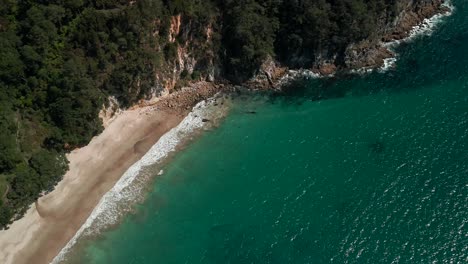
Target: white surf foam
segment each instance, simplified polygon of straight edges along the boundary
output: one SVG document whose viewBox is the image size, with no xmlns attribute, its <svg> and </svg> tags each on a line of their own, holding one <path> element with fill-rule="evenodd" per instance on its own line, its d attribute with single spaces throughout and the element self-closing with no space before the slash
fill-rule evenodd
<svg viewBox="0 0 468 264">
<path fill-rule="evenodd" d="M 452 1 L 446 1 L 442 5 L 450 10 L 447 12 L 437 14 L 429 18 L 424 19 L 422 23 L 413 27 L 410 31 L 408 37 L 400 40 L 395 40 L 388 42 L 381 44 L 396 54 L 395 48 L 402 43 L 407 43 L 412 41 L 422 36 L 431 36 L 439 24 L 444 21 L 444 18 L 452 15 L 455 9 L 451 2 Z M 392 58 L 388 58 L 384 60 L 384 65 L 378 69 L 380 72 L 384 72 L 390 69 L 395 67 L 397 60 L 397 56 Z"/>
<path fill-rule="evenodd" d="M 113 188 L 102 197 L 99 203 L 92 212 L 90 216 L 73 237 L 54 259 L 51 263 L 59 263 L 65 260 L 67 254 L 76 243 L 78 239 L 84 235 L 92 234 L 107 226 L 116 224 L 123 214 L 129 210 L 132 203 L 141 192 L 142 185 L 135 184 L 138 180 L 143 168 L 160 162 L 176 149 L 180 143 L 189 139 L 195 131 L 198 131 L 209 125 L 204 119 L 218 119 L 222 117 L 226 111 L 222 111 L 218 108 L 212 109 L 216 99 L 212 99 L 201 102 L 195 106 L 190 114 L 177 126 L 161 137 L 157 143 L 137 162 L 130 167 L 123 175 Z"/>
<path fill-rule="evenodd" d="M 399 46 L 402 43 L 407 43 L 412 41 L 422 36 L 431 36 L 435 30 L 438 25 L 442 22 L 444 18 L 450 16 L 454 11 L 454 7 L 449 0 L 442 4 L 450 10 L 447 12 L 434 15 L 433 17 L 424 19 L 420 24 L 413 27 L 406 38 L 399 40 L 395 40 L 388 42 L 382 43 L 381 45 L 387 48 L 396 55 L 393 57 L 384 59 L 384 63 L 381 67 L 376 69 L 371 67 L 365 67 L 358 69 L 351 70 L 350 73 L 357 74 L 361 74 L 361 75 L 373 72 L 375 69 L 379 72 L 385 72 L 395 67 L 397 62 L 398 58 L 395 48 Z"/>
<path fill-rule="evenodd" d="M 390 69 L 394 68 L 396 66 L 397 58 L 395 57 L 390 57 L 392 58 L 388 58 L 384 59 L 384 65 L 379 68 L 379 72 L 384 72 L 389 70 Z"/>
<path fill-rule="evenodd" d="M 358 74 L 362 75 L 373 72 L 376 69 L 369 67 L 364 67 L 357 69 L 353 69 L 349 71 L 350 73 L 354 74 Z"/>
<path fill-rule="evenodd" d="M 291 82 L 292 80 L 303 79 L 310 79 L 323 78 L 324 76 L 320 74 L 307 69 L 301 69 L 299 70 L 288 70 L 288 73 L 285 75 L 279 80 L 277 85 L 280 87 Z M 330 77 L 334 75 L 332 75 L 327 76 Z"/>
<path fill-rule="evenodd" d="M 384 44 L 386 47 L 393 48 L 399 44 L 405 42 L 409 42 L 421 36 L 431 36 L 438 25 L 442 22 L 444 18 L 449 16 L 453 14 L 455 8 L 450 1 L 447 1 L 441 5 L 449 9 L 449 11 L 447 12 L 437 14 L 429 18 L 424 19 L 422 23 L 413 27 L 410 31 L 408 37 L 401 40 L 395 40 Z"/>
<path fill-rule="evenodd" d="M 395 57 L 385 58 L 382 66 L 378 68 L 370 67 L 365 67 L 348 71 L 353 74 L 358 74 L 362 75 L 370 73 L 376 70 L 379 72 L 385 72 L 395 67 L 398 59 L 397 54 L 394 49 L 400 44 L 405 42 L 409 42 L 416 39 L 421 36 L 430 36 L 445 17 L 452 15 L 455 9 L 450 0 L 442 4 L 442 5 L 448 8 L 448 12 L 437 14 L 430 18 L 424 19 L 422 23 L 413 27 L 410 31 L 408 37 L 400 40 L 396 40 L 380 44 L 387 48 L 395 54 Z M 298 70 L 289 70 L 287 74 L 280 79 L 278 83 L 279 87 L 291 82 L 289 81 L 303 78 L 308 79 L 313 79 L 327 77 L 333 77 L 333 74 L 325 76 L 307 69 L 302 69 Z"/>
</svg>

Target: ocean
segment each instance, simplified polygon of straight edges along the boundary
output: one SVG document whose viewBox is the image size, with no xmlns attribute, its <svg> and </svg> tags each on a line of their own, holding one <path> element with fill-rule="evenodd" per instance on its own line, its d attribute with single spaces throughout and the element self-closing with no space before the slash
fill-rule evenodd
<svg viewBox="0 0 468 264">
<path fill-rule="evenodd" d="M 163 264 L 202 263 L 416 263 L 468 263 L 468 0 L 453 1 L 456 10 L 431 30 L 395 47 L 398 55 L 395 67 L 383 72 L 338 76 L 331 78 L 298 80 L 283 94 L 242 94 L 233 98 L 229 113 L 216 129 L 208 129 L 165 164 L 145 171 L 155 177 L 146 188 L 144 198 L 113 225 L 91 236 L 83 236 L 72 248 L 65 263 L 159 263 Z"/>
</svg>

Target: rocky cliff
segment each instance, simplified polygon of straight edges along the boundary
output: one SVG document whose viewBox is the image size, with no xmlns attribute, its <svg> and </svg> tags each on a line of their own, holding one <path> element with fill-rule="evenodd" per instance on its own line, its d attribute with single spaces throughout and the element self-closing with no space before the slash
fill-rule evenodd
<svg viewBox="0 0 468 264">
<path fill-rule="evenodd" d="M 268 89 L 275 88 L 287 77 L 296 76 L 300 74 L 315 74 L 324 76 L 331 75 L 338 71 L 346 71 L 367 68 L 376 68 L 381 67 L 386 59 L 394 56 L 393 52 L 383 44 L 389 42 L 406 38 L 412 29 L 426 19 L 439 13 L 448 12 L 447 7 L 443 6 L 444 0 L 397 0 L 394 19 L 389 20 L 390 14 L 383 14 L 378 21 L 378 32 L 358 42 L 349 44 L 345 50 L 336 52 L 325 49 L 316 53 L 313 57 L 302 56 L 294 59 L 297 61 L 307 61 L 312 63 L 305 67 L 299 63 L 291 66 L 287 63 L 282 63 L 273 56 L 268 56 L 252 78 L 242 84 L 255 89 Z M 173 44 L 175 52 L 174 59 L 156 71 L 155 76 L 157 83 L 152 96 L 169 93 L 179 88 L 199 81 L 220 82 L 225 82 L 222 57 L 220 53 L 220 37 L 218 32 L 222 30 L 219 16 L 203 24 L 192 18 L 178 15 L 171 18 L 170 29 L 168 37 L 168 42 Z"/>
<path fill-rule="evenodd" d="M 427 19 L 439 14 L 443 14 L 450 11 L 448 7 L 444 5 L 445 0 L 400 0 L 397 5 L 398 7 L 398 14 L 394 20 L 388 21 L 383 17 L 379 22 L 379 32 L 373 36 L 358 42 L 350 44 L 342 54 L 323 51 L 316 59 L 313 63 L 312 67 L 306 68 L 301 68 L 289 67 L 280 63 L 271 57 L 266 60 L 259 69 L 256 75 L 245 84 L 253 89 L 280 89 L 286 80 L 297 77 L 312 76 L 327 76 L 335 74 L 338 71 L 346 72 L 364 69 L 368 70 L 382 67 L 385 63 L 385 60 L 395 56 L 394 52 L 390 50 L 386 44 L 407 38 L 413 29 L 415 27 L 422 24 Z"/>
<path fill-rule="evenodd" d="M 154 98 L 160 95 L 169 93 L 185 86 L 202 81 L 208 81 L 212 82 L 221 79 L 219 61 L 216 55 L 216 39 L 214 39 L 214 21 L 207 21 L 203 23 L 192 18 L 180 15 L 171 16 L 167 41 L 164 47 L 158 45 L 157 50 L 164 50 L 168 58 L 165 63 L 156 69 L 154 73 L 156 84 L 148 98 Z M 161 25 L 158 21 L 155 21 L 155 35 L 158 35 Z"/>
<path fill-rule="evenodd" d="M 350 45 L 345 52 L 345 59 L 343 64 L 338 66 L 347 69 L 376 68 L 383 66 L 385 59 L 395 56 L 384 44 L 397 40 L 401 40 L 408 37 L 412 29 L 416 26 L 422 23 L 426 19 L 438 14 L 450 11 L 443 4 L 445 0 L 402 0 L 397 3 L 398 9 L 398 14 L 393 21 L 385 22 L 382 18 L 379 28 L 381 29 L 375 37 L 367 39 L 355 44 Z"/>
</svg>

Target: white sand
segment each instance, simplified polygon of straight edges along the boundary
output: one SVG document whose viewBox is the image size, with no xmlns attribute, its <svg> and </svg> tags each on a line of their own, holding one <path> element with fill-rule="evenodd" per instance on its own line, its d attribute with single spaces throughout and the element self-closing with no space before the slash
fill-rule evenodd
<svg viewBox="0 0 468 264">
<path fill-rule="evenodd" d="M 185 113 L 178 112 L 158 111 L 151 107 L 147 107 L 123 112 L 110 123 L 103 133 L 92 140 L 88 146 L 75 150 L 67 156 L 70 162 L 70 168 L 62 180 L 56 187 L 54 191 L 39 199 L 38 203 L 30 208 L 24 217 L 12 224 L 8 230 L 0 231 L 0 263 L 5 264 L 38 263 L 49 263 L 67 243 L 86 220 L 103 195 L 110 190 L 128 168 L 143 156 L 158 139 L 182 120 Z"/>
</svg>

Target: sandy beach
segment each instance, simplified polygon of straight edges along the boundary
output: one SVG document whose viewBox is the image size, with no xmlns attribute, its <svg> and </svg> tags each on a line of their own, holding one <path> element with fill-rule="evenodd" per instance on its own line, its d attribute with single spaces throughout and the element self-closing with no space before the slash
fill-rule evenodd
<svg viewBox="0 0 468 264">
<path fill-rule="evenodd" d="M 111 189 L 129 167 L 138 160 L 167 132 L 179 124 L 196 103 L 212 96 L 219 90 L 217 86 L 207 83 L 203 83 L 196 87 L 171 94 L 148 106 L 139 106 L 122 112 L 110 122 L 102 133 L 94 138 L 87 146 L 73 151 L 66 156 L 70 162 L 68 171 L 61 182 L 56 186 L 54 191 L 40 198 L 27 212 L 23 218 L 14 222 L 8 230 L 0 231 L 0 263 L 5 264 L 35 263 L 36 264 L 49 263 L 67 243 L 84 223 L 103 195 Z"/>
</svg>

